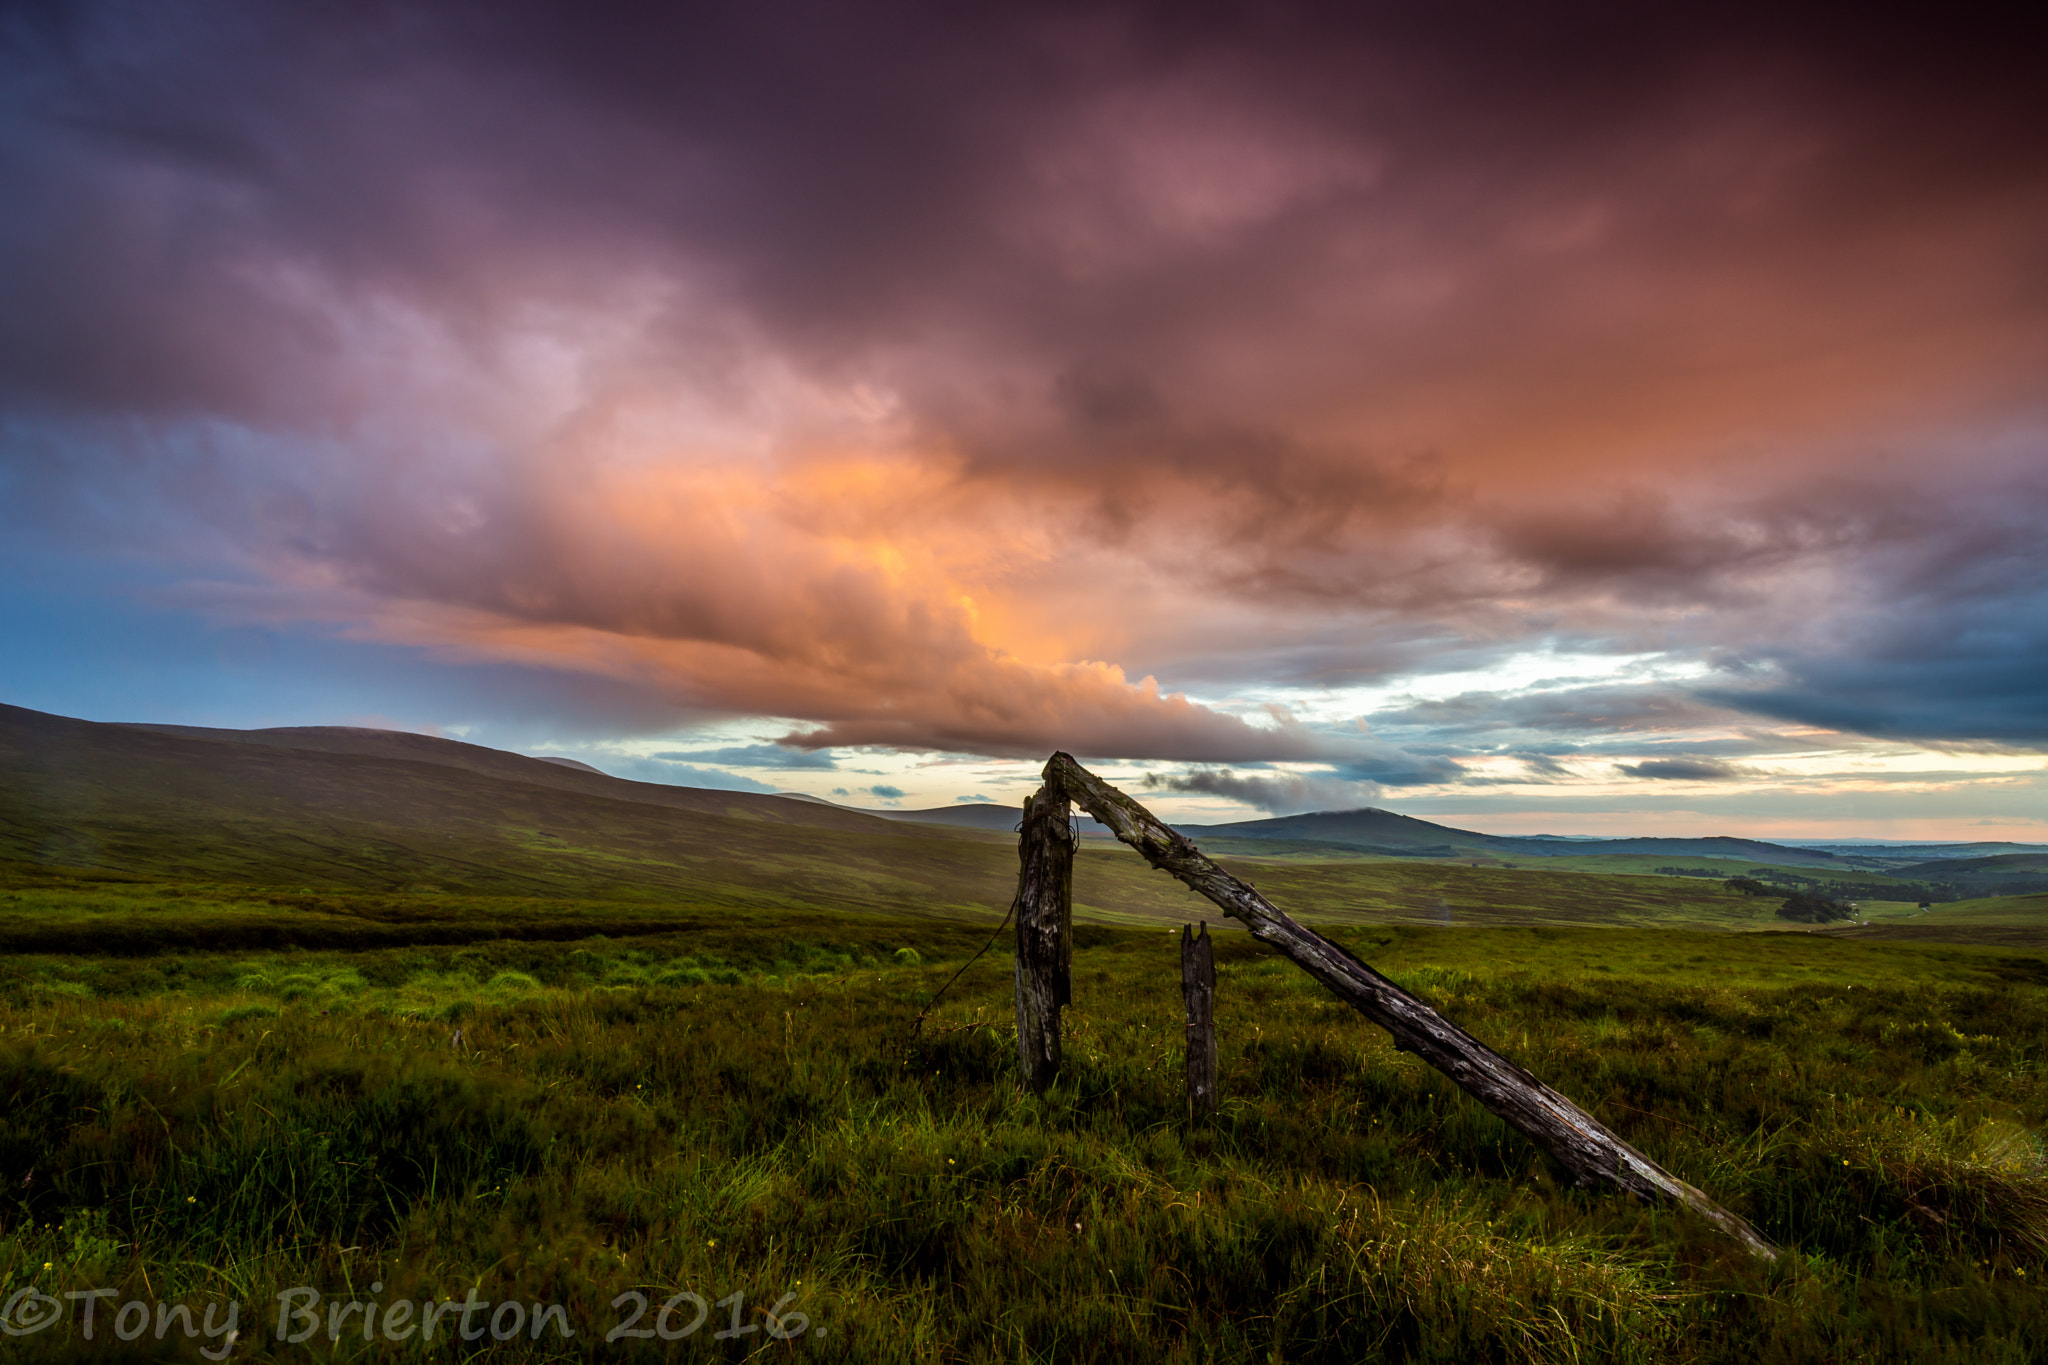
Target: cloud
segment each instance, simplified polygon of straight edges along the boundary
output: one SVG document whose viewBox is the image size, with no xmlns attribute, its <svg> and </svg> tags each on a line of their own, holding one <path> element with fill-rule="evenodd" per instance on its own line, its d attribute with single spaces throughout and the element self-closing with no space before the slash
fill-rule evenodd
<svg viewBox="0 0 2048 1365">
<path fill-rule="evenodd" d="M 771 794 L 779 789 L 739 774 L 652 758 L 606 757 L 601 760 L 604 769 L 614 775 L 641 781 L 680 786 Z"/>
<path fill-rule="evenodd" d="M 2048 667 L 2048 548 L 2037 530 L 2048 513 L 2048 480 L 2037 476 L 2009 482 L 1994 506 L 1975 495 L 1951 495 L 1950 506 L 1966 516 L 1897 513 L 1859 567 L 1874 609 L 1819 622 L 1783 643 L 1741 652 L 1726 673 L 1700 692 L 1716 703 L 1783 720 L 1866 735 L 1929 742 L 1998 743 L 2048 749 L 2048 694 L 2039 683 Z"/>
<path fill-rule="evenodd" d="M 901 798 L 906 794 L 903 789 L 887 784 L 876 784 L 859 789 L 864 792 L 878 797 L 892 800 Z"/>
<path fill-rule="evenodd" d="M 1457 762 L 1447 756 L 1418 754 L 1386 745 L 1354 745 L 1352 756 L 1337 764 L 1336 775 L 1343 780 L 1373 785 L 1396 786 L 1431 785 L 1461 780 L 1464 770 Z"/>
<path fill-rule="evenodd" d="M 1602 684 L 1526 691 L 1517 693 L 1477 692 L 1417 702 L 1380 713 L 1375 720 L 1382 729 L 1409 728 L 1473 738 L 1506 731 L 1580 734 L 1688 729 L 1728 723 L 1733 708 L 1697 697 L 1684 687 L 1662 682 Z"/>
<path fill-rule="evenodd" d="M 974 793 L 956 797 L 956 803 L 994 803 L 995 799 L 984 794 Z"/>
<path fill-rule="evenodd" d="M 1148 789 L 1220 796 L 1278 815 L 1321 810 L 1345 810 L 1361 808 L 1381 794 L 1378 784 L 1328 775 L 1278 773 L 1272 776 L 1247 776 L 1228 770 L 1203 769 L 1171 774 L 1148 774 L 1145 784 Z"/>
<path fill-rule="evenodd" d="M 1553 756 L 1536 753 L 1518 753 L 1511 756 L 1523 765 L 1527 772 L 1528 778 L 1532 780 L 1546 780 L 1570 776 L 1570 769 Z"/>
<path fill-rule="evenodd" d="M 10 534 L 84 559 L 147 558 L 225 632 L 309 630 L 465 667 L 568 677 L 627 730 L 654 716 L 777 718 L 783 742 L 683 753 L 705 765 L 833 770 L 832 747 L 863 745 L 1039 758 L 1052 749 L 1185 764 L 1335 764 L 1332 793 L 1452 781 L 1469 746 L 1725 726 L 1733 714 L 1898 738 L 2048 744 L 2039 382 L 2048 351 L 2038 273 L 2048 96 L 2013 32 L 1874 15 L 1849 35 L 1815 10 L 1722 6 L 1710 20 L 1560 3 L 1492 28 L 1448 9 L 1271 18 L 1110 4 L 1087 23 L 1027 8 L 681 7 L 616 23 L 522 2 L 349 12 L 173 2 L 22 10 L 1 33 L 0 481 Z M 1312 727 L 1247 723 L 1219 698 L 1274 685 L 1311 690 L 1456 667 L 1551 639 L 1699 663 L 1704 680 L 1467 693 L 1374 722 L 1434 738 L 1387 755 Z"/>
<path fill-rule="evenodd" d="M 1749 774 L 1750 770 L 1717 759 L 1692 757 L 1649 759 L 1632 765 L 1616 764 L 1617 770 L 1629 776 L 1647 779 L 1692 781 L 1725 781 L 1736 780 Z"/>
<path fill-rule="evenodd" d="M 836 770 L 838 766 L 835 756 L 828 750 L 804 751 L 777 745 L 745 745 L 699 750 L 656 753 L 655 757 L 673 761 L 713 763 L 729 767 L 801 770 Z"/>
</svg>

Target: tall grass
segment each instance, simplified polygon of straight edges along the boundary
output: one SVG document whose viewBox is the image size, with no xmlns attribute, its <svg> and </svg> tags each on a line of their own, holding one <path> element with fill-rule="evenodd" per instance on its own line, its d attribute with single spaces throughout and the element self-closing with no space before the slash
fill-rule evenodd
<svg viewBox="0 0 2048 1365">
<path fill-rule="evenodd" d="M 1676 1214 L 1569 1187 L 1540 1152 L 1290 969 L 1239 938 L 1218 941 L 1223 1113 L 1192 1129 L 1181 1118 L 1177 948 L 1165 933 L 1093 930 L 1078 954 L 1065 1074 L 1045 1097 L 1019 1094 L 1009 1020 L 1009 964 L 995 953 L 970 969 L 915 1034 L 911 1023 L 978 942 L 927 922 L 871 920 L 836 938 L 764 919 L 729 933 L 386 949 L 7 959 L 0 984 L 0 1294 L 119 1286 L 122 1299 L 244 1302 L 239 1359 L 378 1359 L 401 1348 L 350 1332 L 300 1345 L 270 1341 L 278 1292 L 301 1284 L 362 1303 L 463 1298 L 562 1305 L 576 1337 L 407 1344 L 420 1358 L 575 1359 L 771 1354 L 863 1361 L 1306 1361 L 2037 1360 L 2047 1356 L 2048 1189 L 2039 1148 L 2048 999 L 2038 960 L 1989 951 L 1636 931 L 1366 929 L 1346 942 L 1791 1249 L 1778 1266 L 1757 1266 Z M 785 1295 L 812 1327 L 795 1341 L 712 1337 L 729 1306 L 686 1342 L 603 1339 L 624 1293 L 743 1295 L 748 1326 Z M 53 1331 L 5 1341 L 11 1359 L 190 1358 L 209 1341 L 111 1340 Z"/>
</svg>

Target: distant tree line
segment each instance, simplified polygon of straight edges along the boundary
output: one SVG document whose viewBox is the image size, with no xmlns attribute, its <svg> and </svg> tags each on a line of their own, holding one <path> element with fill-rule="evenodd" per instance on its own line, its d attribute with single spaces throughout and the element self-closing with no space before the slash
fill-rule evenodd
<svg viewBox="0 0 2048 1365">
<path fill-rule="evenodd" d="M 1916 882 L 1861 883 L 1837 879 L 1819 879 L 1786 872 L 1781 869 L 1751 868 L 1748 875 L 1727 878 L 1726 885 L 1747 895 L 1786 895 L 1809 891 L 1833 899 L 1847 901 L 1867 900 L 1908 901 L 1925 905 L 1967 898 L 1964 889 L 1950 883 Z"/>
</svg>

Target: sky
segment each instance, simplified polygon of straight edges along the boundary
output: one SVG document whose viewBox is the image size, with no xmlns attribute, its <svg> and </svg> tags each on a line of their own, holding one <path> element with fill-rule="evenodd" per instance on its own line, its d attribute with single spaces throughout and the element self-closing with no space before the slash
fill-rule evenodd
<svg viewBox="0 0 2048 1365">
<path fill-rule="evenodd" d="M 1171 817 L 1203 821 L 1372 805 L 1490 832 L 2048 841 L 2048 84 L 2039 79 L 2040 21 L 1886 6 L 1534 4 L 940 4 L 34 3 L 0 13 L 0 701 L 81 718 L 231 726 L 371 724 L 580 759 L 621 776 L 902 807 L 1023 799 L 1052 749 L 1070 750 Z"/>
</svg>

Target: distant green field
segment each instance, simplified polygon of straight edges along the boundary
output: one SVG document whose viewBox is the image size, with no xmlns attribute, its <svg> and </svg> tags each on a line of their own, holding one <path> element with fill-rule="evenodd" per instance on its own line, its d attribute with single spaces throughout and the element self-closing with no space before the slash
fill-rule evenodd
<svg viewBox="0 0 2048 1365">
<path fill-rule="evenodd" d="M 1003 913 L 1015 873 L 1014 849 L 968 839 L 921 851 L 924 882 L 826 895 L 818 875 L 793 879 L 786 892 L 733 877 L 659 895 L 630 884 L 619 898 L 385 891 L 162 880 L 0 864 L 0 951 L 140 953 L 198 947 L 302 945 L 344 948 L 466 942 L 502 937 L 541 941 L 657 933 L 744 913 L 912 913 L 937 920 L 992 924 Z M 1745 897 L 1706 881 L 1416 863 L 1260 861 L 1225 860 L 1288 912 L 1316 924 L 1621 925 L 1734 929 L 1779 928 L 1773 900 Z M 1133 925 L 1223 921 L 1212 906 L 1126 851 L 1082 848 L 1075 867 L 1076 918 L 1083 922 Z"/>
<path fill-rule="evenodd" d="M 1708 870 L 1718 877 L 1752 876 L 1763 870 L 1790 874 L 1819 881 L 1840 881 L 1877 884 L 1900 884 L 1900 879 L 1875 872 L 1820 866 L 1802 866 L 1795 868 L 1770 867 L 1747 859 L 1696 858 L 1679 855 L 1583 855 L 1538 859 L 1509 860 L 1521 867 L 1539 867 L 1616 874 L 1658 875 L 1665 866 Z"/>
<path fill-rule="evenodd" d="M 1909 903 L 1858 903 L 1870 922 L 1867 926 L 1845 930 L 1829 929 L 1829 933 L 1845 933 L 1855 937 L 2048 947 L 2048 894 L 1980 898 L 1935 905 L 1924 911 Z"/>
<path fill-rule="evenodd" d="M 1923 917 L 1927 923 L 1935 925 L 1995 925 L 2009 927 L 2048 925 L 2048 893 L 2019 896 L 1988 897 L 1933 906 Z"/>
</svg>

